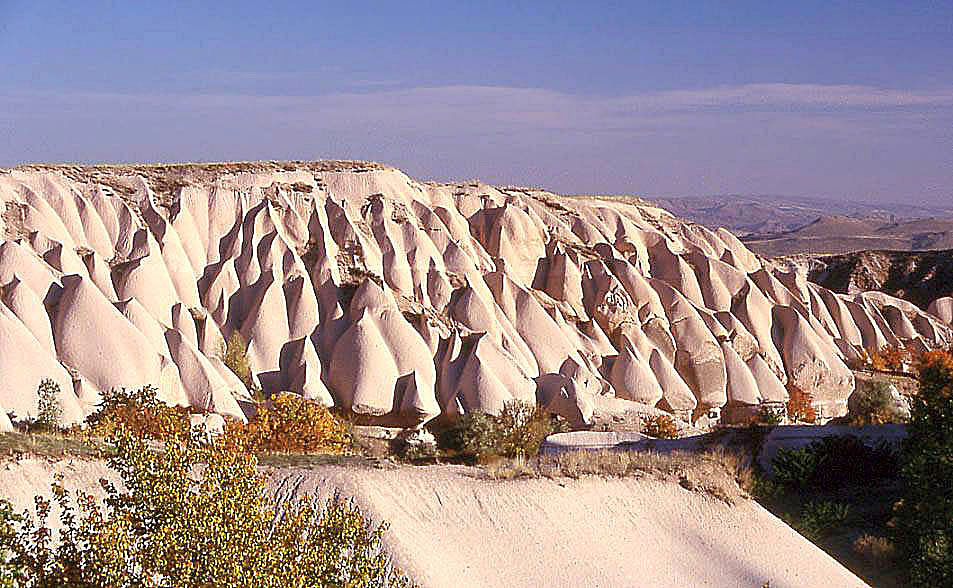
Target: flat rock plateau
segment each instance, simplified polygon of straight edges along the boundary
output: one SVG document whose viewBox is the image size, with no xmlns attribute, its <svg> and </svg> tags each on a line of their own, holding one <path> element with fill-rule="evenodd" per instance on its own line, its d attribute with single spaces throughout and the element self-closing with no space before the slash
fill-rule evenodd
<svg viewBox="0 0 953 588">
<path fill-rule="evenodd" d="M 770 267 L 726 230 L 708 230 L 636 199 L 558 196 L 543 191 L 470 183 L 419 183 L 394 168 L 372 163 L 331 161 L 121 166 L 28 166 L 0 171 L 0 426 L 36 415 L 38 382 L 48 377 L 58 383 L 66 422 L 78 422 L 94 410 L 104 390 L 154 385 L 164 401 L 243 419 L 254 404 L 247 388 L 222 362 L 223 342 L 237 331 L 244 338 L 255 384 L 268 393 L 289 392 L 349 411 L 368 424 L 410 427 L 476 410 L 496 412 L 512 398 L 536 403 L 582 427 L 601 411 L 666 411 L 702 429 L 719 421 L 744 422 L 766 405 L 783 406 L 791 383 L 810 393 L 821 417 L 843 415 L 855 379 L 845 362 L 868 350 L 904 343 L 923 349 L 952 343 L 950 299 L 942 299 L 928 311 L 881 293 L 838 294 L 807 281 L 802 273 Z"/>
</svg>

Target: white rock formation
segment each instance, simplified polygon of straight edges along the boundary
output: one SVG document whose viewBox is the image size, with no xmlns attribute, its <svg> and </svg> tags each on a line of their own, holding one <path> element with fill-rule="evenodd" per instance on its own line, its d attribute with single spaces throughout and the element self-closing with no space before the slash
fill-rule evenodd
<svg viewBox="0 0 953 588">
<path fill-rule="evenodd" d="M 50 377 L 60 384 L 65 415 L 74 423 L 92 410 L 100 393 L 114 387 L 156 385 L 163 400 L 239 418 L 250 394 L 219 358 L 225 338 L 238 331 L 246 339 L 253 381 L 270 393 L 293 392 L 326 405 L 340 405 L 377 424 L 411 426 L 473 410 L 496 412 L 513 399 L 534 402 L 583 426 L 592 416 L 594 406 L 633 403 L 654 406 L 703 425 L 719 418 L 743 421 L 766 405 L 783 406 L 789 382 L 811 393 L 822 416 L 842 415 L 855 384 L 845 362 L 868 350 L 905 342 L 925 349 L 953 342 L 951 299 L 938 300 L 928 312 L 876 292 L 845 297 L 807 282 L 798 274 L 773 272 L 729 232 L 704 230 L 636 200 L 562 197 L 539 191 L 482 185 L 418 183 L 393 168 L 360 162 L 260 163 L 211 165 L 83 167 L 34 166 L 0 171 L 0 408 L 27 417 L 35 412 L 39 380 Z"/>
</svg>

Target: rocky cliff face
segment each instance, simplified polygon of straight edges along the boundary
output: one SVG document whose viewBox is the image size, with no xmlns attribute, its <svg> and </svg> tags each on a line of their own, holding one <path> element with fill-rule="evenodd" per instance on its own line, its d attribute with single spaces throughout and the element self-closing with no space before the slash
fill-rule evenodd
<svg viewBox="0 0 953 588">
<path fill-rule="evenodd" d="M 475 410 L 497 412 L 511 398 L 535 402 L 582 425 L 609 399 L 616 409 L 657 407 L 703 426 L 717 419 L 744 420 L 764 404 L 783 404 L 788 381 L 812 393 L 822 415 L 843 414 L 854 380 L 844 362 L 861 351 L 905 341 L 924 347 L 952 342 L 950 325 L 908 303 L 878 294 L 840 295 L 805 281 L 801 275 L 770 270 L 731 234 L 680 221 L 661 209 L 624 199 L 566 198 L 538 191 L 484 185 L 419 183 L 390 167 L 349 162 L 159 166 L 33 167 L 0 171 L 0 286 L 0 408 L 21 418 L 36 413 L 38 381 L 50 377 L 60 385 L 67 420 L 79 421 L 93 409 L 104 389 L 154 384 L 164 400 L 242 418 L 250 393 L 220 359 L 224 338 L 237 331 L 246 339 L 254 380 L 267 392 L 291 391 L 325 404 L 341 406 L 372 422 L 410 426 Z"/>
<path fill-rule="evenodd" d="M 936 299 L 953 295 L 953 250 L 919 252 L 895 251 L 866 251 L 828 256 L 818 256 L 811 259 L 808 279 L 835 291 L 850 294 L 871 290 L 878 290 L 914 303 L 921 308 L 928 308 Z"/>
</svg>

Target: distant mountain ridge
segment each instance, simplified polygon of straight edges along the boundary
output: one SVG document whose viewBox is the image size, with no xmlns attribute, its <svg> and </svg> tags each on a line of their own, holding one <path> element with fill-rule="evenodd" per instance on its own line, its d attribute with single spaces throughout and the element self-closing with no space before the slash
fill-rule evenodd
<svg viewBox="0 0 953 588">
<path fill-rule="evenodd" d="M 887 222 L 871 218 L 856 218 L 845 216 L 823 216 L 802 227 L 784 232 L 764 234 L 750 234 L 740 239 L 752 250 L 765 257 L 774 257 L 801 254 L 843 254 L 860 251 L 881 250 L 906 252 L 940 250 L 953 248 L 953 218 L 928 218 Z"/>
<path fill-rule="evenodd" d="M 953 218 L 953 206 L 925 206 L 902 203 L 873 203 L 805 197 L 774 195 L 728 195 L 692 196 L 672 198 L 647 198 L 652 202 L 678 216 L 709 227 L 724 227 L 742 237 L 783 233 L 796 230 L 813 223 L 823 217 L 847 217 L 875 222 L 880 226 L 906 221 L 939 218 Z"/>
</svg>

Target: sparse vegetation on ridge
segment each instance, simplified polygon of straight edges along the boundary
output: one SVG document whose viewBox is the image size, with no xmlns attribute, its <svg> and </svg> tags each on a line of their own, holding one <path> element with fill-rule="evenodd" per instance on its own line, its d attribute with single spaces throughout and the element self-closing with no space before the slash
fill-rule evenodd
<svg viewBox="0 0 953 588">
<path fill-rule="evenodd" d="M 750 493 L 789 524 L 864 577 L 888 578 L 883 585 L 895 585 L 903 558 L 921 548 L 919 559 L 909 558 L 916 565 L 932 566 L 930 574 L 944 564 L 944 540 L 910 539 L 915 527 L 924 525 L 921 512 L 901 505 L 895 516 L 892 506 L 902 495 L 907 505 L 913 483 L 923 479 L 924 464 L 905 458 L 905 494 L 900 494 L 898 454 L 887 445 L 869 446 L 854 437 L 827 437 L 801 449 L 779 451 L 772 480 L 756 476 L 742 455 L 715 449 L 694 453 L 616 452 L 572 451 L 538 456 L 540 442 L 550 433 L 566 429 L 565 423 L 528 404 L 510 401 L 497 416 L 471 412 L 439 435 L 442 450 L 430 462 L 461 456 L 477 460 L 486 477 L 495 480 L 527 478 L 640 477 L 676 482 L 689 491 L 700 492 L 730 504 Z M 230 420 L 223 436 L 206 445 L 236 456 L 288 456 L 295 464 L 297 457 L 345 454 L 353 447 L 348 424 L 323 407 L 299 397 L 283 394 L 260 406 L 259 414 L 247 425 Z M 183 439 L 189 436 L 188 412 L 156 400 L 154 388 L 111 392 L 104 396 L 103 409 L 91 419 L 87 437 L 115 437 L 131 431 L 143 439 Z M 943 353 L 922 356 L 920 404 L 941 402 L 937 411 L 920 406 L 914 418 L 929 418 L 929 426 L 953 431 L 953 425 L 943 424 L 944 407 L 953 386 L 953 360 Z M 864 422 L 879 422 L 888 392 L 874 385 L 860 404 Z M 795 412 L 810 405 L 810 396 L 795 394 Z M 23 522 L 16 513 L 7 512 L 8 529 Z M 930 447 L 935 449 L 943 436 L 934 432 Z M 943 475 L 943 465 L 932 464 L 930 473 Z M 413 460 L 402 453 L 390 453 L 390 459 Z M 928 526 L 937 537 L 947 531 Z"/>
<path fill-rule="evenodd" d="M 567 478 L 576 479 L 587 476 L 618 477 L 642 477 L 679 483 L 685 489 L 702 493 L 731 504 L 737 500 L 746 497 L 751 478 L 750 466 L 740 453 L 719 448 L 699 452 L 613 451 L 574 450 L 542 455 L 532 459 L 522 456 L 492 459 L 482 466 L 488 478 L 499 480 L 525 478 Z"/>
<path fill-rule="evenodd" d="M 5 456 L 15 457 L 24 456 L 50 458 L 70 458 L 74 457 L 92 459 L 110 455 L 112 450 L 100 440 L 90 439 L 79 436 L 67 431 L 54 433 L 22 432 L 15 432 L 0 434 L 0 460 Z"/>
<path fill-rule="evenodd" d="M 563 420 L 548 414 L 537 406 L 515 400 L 505 403 L 500 415 L 491 415 L 480 412 L 472 412 L 465 415 L 439 436 L 438 444 L 441 448 L 455 451 L 468 456 L 483 460 L 494 457 L 524 457 L 536 455 L 543 440 L 551 434 L 569 429 Z"/>
</svg>

